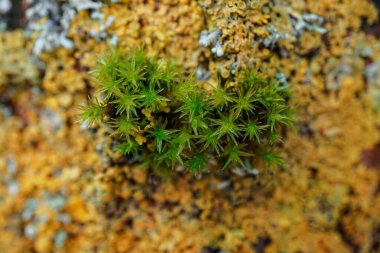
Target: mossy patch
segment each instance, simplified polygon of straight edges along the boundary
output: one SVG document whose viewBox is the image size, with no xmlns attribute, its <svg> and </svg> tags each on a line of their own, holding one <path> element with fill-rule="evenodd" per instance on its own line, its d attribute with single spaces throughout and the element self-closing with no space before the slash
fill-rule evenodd
<svg viewBox="0 0 380 253">
<path fill-rule="evenodd" d="M 222 79 L 216 88 L 208 92 L 198 87 L 197 82 L 192 75 L 186 76 L 172 65 L 154 58 L 148 58 L 140 49 L 130 53 L 112 52 L 99 60 L 97 68 L 92 72 L 99 86 L 99 92 L 89 99 L 88 105 L 81 107 L 81 120 L 91 125 L 98 123 L 111 129 L 112 138 L 118 143 L 118 151 L 125 155 L 132 155 L 138 157 L 140 161 L 159 170 L 173 169 L 177 164 L 196 174 L 206 168 L 209 160 L 215 160 L 223 169 L 235 166 L 246 167 L 250 160 L 263 161 L 268 167 L 283 162 L 274 151 L 274 146 L 281 141 L 281 130 L 292 123 L 294 119 L 291 109 L 287 102 L 289 98 L 289 90 L 273 81 L 262 78 L 257 72 L 247 71 L 243 78 L 238 81 L 237 87 L 228 87 Z"/>
</svg>

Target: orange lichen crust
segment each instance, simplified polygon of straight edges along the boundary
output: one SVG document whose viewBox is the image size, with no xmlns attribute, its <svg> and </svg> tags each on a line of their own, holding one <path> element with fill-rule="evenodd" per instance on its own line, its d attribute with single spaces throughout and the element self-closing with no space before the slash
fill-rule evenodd
<svg viewBox="0 0 380 253">
<path fill-rule="evenodd" d="M 36 83 L 39 77 L 39 73 L 32 60 L 28 47 L 30 47 L 30 43 L 24 37 L 21 31 L 15 31 L 11 32 L 0 32 L 0 92 L 4 90 L 6 86 L 13 86 L 21 84 L 29 83 L 31 84 Z"/>
<path fill-rule="evenodd" d="M 357 0 L 291 1 L 152 1 L 130 0 L 102 6 L 102 12 L 115 17 L 113 25 L 107 28 L 109 33 L 118 34 L 120 48 L 144 44 L 149 52 L 165 57 L 173 57 L 176 63 L 186 70 L 194 70 L 199 64 L 211 72 L 211 84 L 221 75 L 229 78 L 234 86 L 231 65 L 239 60 L 240 69 L 251 65 L 268 76 L 281 72 L 293 93 L 292 103 L 297 107 L 298 122 L 294 130 L 288 132 L 282 146 L 286 165 L 273 174 L 260 171 L 242 176 L 243 172 L 203 174 L 201 179 L 180 171 L 163 178 L 134 166 L 117 163 L 116 155 L 105 148 L 110 145 L 99 130 L 87 130 L 78 124 L 78 106 L 85 100 L 89 91 L 93 90 L 87 71 L 94 66 L 97 55 L 108 51 L 108 42 L 87 38 L 87 32 L 97 25 L 84 10 L 73 19 L 70 35 L 76 46 L 73 50 L 60 49 L 39 56 L 46 65 L 41 85 L 15 88 L 9 82 L 0 96 L 0 252 L 200 252 L 204 253 L 217 252 L 344 252 L 379 253 L 380 210 L 379 168 L 373 168 L 363 161 L 363 151 L 372 149 L 379 139 L 375 111 L 368 98 L 376 96 L 377 77 L 368 67 L 380 60 L 380 41 L 360 29 L 375 20 L 376 12 L 370 1 Z M 272 48 L 261 45 L 269 35 L 264 28 L 273 25 L 279 33 L 292 34 L 292 20 L 306 13 L 322 16 L 324 20 L 317 31 L 305 31 L 294 39 L 281 40 Z M 224 55 L 217 58 L 210 47 L 205 48 L 198 44 L 202 31 L 213 31 L 218 28 L 222 30 L 220 41 Z M 23 44 L 15 43 L 12 52 L 24 51 Z M 9 52 L 0 50 L 1 58 L 7 60 Z M 249 30 L 240 25 L 244 20 Z M 249 45 L 256 38 L 260 43 Z M 19 38 L 16 33 L 9 38 Z M 231 14 L 235 19 L 229 23 Z"/>
</svg>

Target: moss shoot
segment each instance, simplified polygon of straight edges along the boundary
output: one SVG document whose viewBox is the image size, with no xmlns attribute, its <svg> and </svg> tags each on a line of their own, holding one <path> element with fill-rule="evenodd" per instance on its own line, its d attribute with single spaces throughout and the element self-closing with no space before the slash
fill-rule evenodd
<svg viewBox="0 0 380 253">
<path fill-rule="evenodd" d="M 289 89 L 282 87 L 272 80 L 268 80 L 253 71 L 247 71 L 243 78 L 239 80 L 237 87 L 225 87 L 222 81 L 213 91 L 208 92 L 198 87 L 197 82 L 192 75 L 186 77 L 174 66 L 154 58 L 147 57 L 142 51 L 137 50 L 131 53 L 112 52 L 99 60 L 97 67 L 92 73 L 97 81 L 99 91 L 89 99 L 88 104 L 81 107 L 81 120 L 91 125 L 106 125 L 111 131 L 110 135 L 118 145 L 118 151 L 124 155 L 137 157 L 139 161 L 160 171 L 170 170 L 179 164 L 195 175 L 208 168 L 209 161 L 216 161 L 221 168 L 245 167 L 253 161 L 260 162 L 268 167 L 274 164 L 281 164 L 282 160 L 274 151 L 276 144 L 281 141 L 282 130 L 293 122 L 292 111 L 287 102 L 289 98 Z"/>
</svg>

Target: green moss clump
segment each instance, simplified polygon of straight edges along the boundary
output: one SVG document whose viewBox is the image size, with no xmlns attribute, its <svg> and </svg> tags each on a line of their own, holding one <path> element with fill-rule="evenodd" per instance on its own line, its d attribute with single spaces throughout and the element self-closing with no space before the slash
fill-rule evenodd
<svg viewBox="0 0 380 253">
<path fill-rule="evenodd" d="M 262 160 L 267 166 L 283 162 L 273 151 L 274 145 L 281 140 L 281 129 L 294 121 L 288 102 L 289 90 L 261 77 L 256 73 L 249 70 L 236 88 L 226 88 L 221 81 L 219 87 L 209 93 L 198 87 L 193 76 L 185 77 L 172 65 L 146 56 L 141 50 L 127 54 L 114 51 L 100 60 L 93 74 L 99 85 L 99 91 L 94 97 L 89 99 L 88 105 L 81 107 L 81 119 L 91 124 L 104 124 L 111 129 L 114 141 L 118 143 L 118 151 L 125 155 L 132 155 L 151 166 L 160 170 L 170 169 L 179 164 L 195 174 L 206 168 L 209 160 L 216 160 L 222 169 L 234 166 L 246 166 L 245 159 L 253 156 L 255 161 Z"/>
</svg>

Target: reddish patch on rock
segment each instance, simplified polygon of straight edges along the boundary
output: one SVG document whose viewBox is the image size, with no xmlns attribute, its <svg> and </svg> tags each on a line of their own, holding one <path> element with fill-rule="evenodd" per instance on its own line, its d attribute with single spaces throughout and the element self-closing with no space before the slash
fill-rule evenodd
<svg viewBox="0 0 380 253">
<path fill-rule="evenodd" d="M 362 156 L 362 160 L 367 167 L 370 168 L 375 168 L 380 169 L 380 144 L 377 145 L 377 146 L 370 150 L 366 150 L 364 151 Z"/>
</svg>

